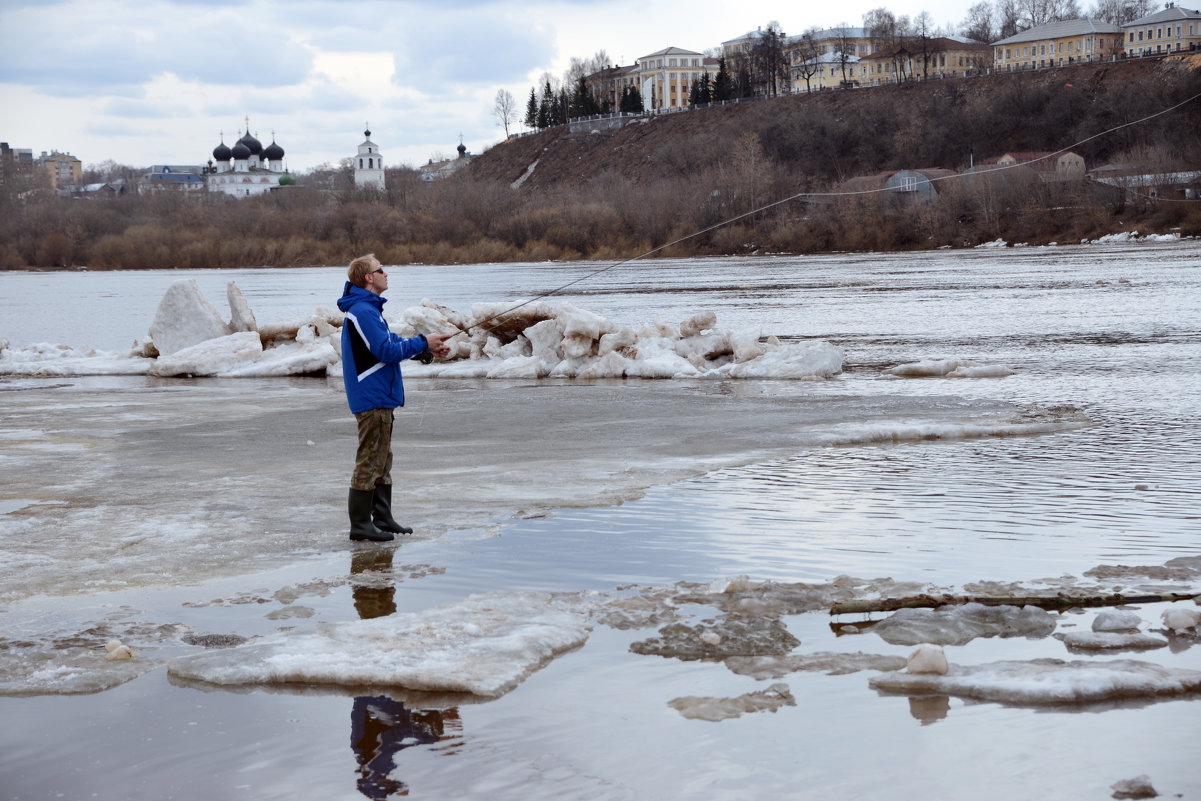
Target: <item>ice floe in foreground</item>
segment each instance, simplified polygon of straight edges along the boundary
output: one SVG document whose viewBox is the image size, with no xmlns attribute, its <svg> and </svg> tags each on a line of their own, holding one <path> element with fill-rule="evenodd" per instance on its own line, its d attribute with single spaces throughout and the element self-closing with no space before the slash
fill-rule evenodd
<svg viewBox="0 0 1201 801">
<path fill-rule="evenodd" d="M 869 678 L 869 686 L 880 691 L 905 694 L 939 694 L 1016 705 L 1086 704 L 1127 699 L 1149 699 L 1179 696 L 1201 692 L 1201 671 L 1167 667 L 1135 660 L 1091 661 L 1065 661 L 1057 659 L 1036 659 L 1028 661 L 1003 661 L 973 666 L 951 665 L 946 675 L 893 672 Z"/>
<path fill-rule="evenodd" d="M 720 330 L 713 312 L 699 312 L 677 324 L 659 318 L 641 326 L 625 327 L 568 303 L 533 302 L 516 307 L 493 303 L 474 304 L 468 315 L 427 300 L 388 318 L 391 329 L 404 337 L 433 333 L 453 334 L 450 357 L 427 365 L 409 361 L 404 368 L 406 375 L 457 378 L 724 378 L 822 380 L 842 372 L 843 351 L 827 342 L 782 343 L 757 331 Z M 43 344 L 15 347 L 0 339 L 0 375 L 124 375 L 258 377 L 314 374 L 341 375 L 340 337 L 343 314 L 323 306 L 307 317 L 260 324 L 233 281 L 228 285 L 229 321 L 204 297 L 195 279 L 184 279 L 169 286 L 150 327 L 150 339 L 123 352 Z"/>
<path fill-rule="evenodd" d="M 263 640 L 225 650 L 208 652 L 170 661 L 168 671 L 172 676 L 224 685 L 308 683 L 350 686 L 388 686 L 430 692 L 460 692 L 493 698 L 505 694 L 554 657 L 587 641 L 589 631 L 586 616 L 554 606 L 551 597 L 542 593 L 501 591 L 478 595 L 418 613 L 398 614 L 367 620 L 322 624 L 310 632 L 277 634 Z"/>
</svg>

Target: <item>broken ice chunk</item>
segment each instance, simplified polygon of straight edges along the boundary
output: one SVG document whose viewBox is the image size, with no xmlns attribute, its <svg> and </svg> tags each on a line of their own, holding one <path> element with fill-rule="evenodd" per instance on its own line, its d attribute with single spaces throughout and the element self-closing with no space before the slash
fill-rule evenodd
<svg viewBox="0 0 1201 801">
<path fill-rule="evenodd" d="M 932 674 L 945 675 L 949 668 L 944 650 L 938 645 L 925 643 L 920 645 L 910 654 L 907 664 L 907 671 L 912 674 Z"/>
</svg>

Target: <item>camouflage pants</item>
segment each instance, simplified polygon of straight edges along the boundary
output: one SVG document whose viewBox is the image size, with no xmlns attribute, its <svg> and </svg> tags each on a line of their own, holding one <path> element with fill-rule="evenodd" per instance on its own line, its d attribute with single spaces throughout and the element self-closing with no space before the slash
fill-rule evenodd
<svg viewBox="0 0 1201 801">
<path fill-rule="evenodd" d="M 351 488 L 357 490 L 373 490 L 377 484 L 392 484 L 390 472 L 393 459 L 391 448 L 391 440 L 394 416 L 394 409 L 372 409 L 355 415 L 358 425 L 358 446 L 354 471 L 352 475 Z"/>
</svg>

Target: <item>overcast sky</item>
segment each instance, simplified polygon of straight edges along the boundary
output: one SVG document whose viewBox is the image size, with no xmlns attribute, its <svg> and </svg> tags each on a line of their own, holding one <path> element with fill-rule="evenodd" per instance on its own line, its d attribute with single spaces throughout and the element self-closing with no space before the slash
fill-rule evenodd
<svg viewBox="0 0 1201 801">
<path fill-rule="evenodd" d="M 0 0 L 0 139 L 15 148 L 69 152 L 87 166 L 109 160 L 128 165 L 203 164 L 221 138 L 230 146 L 247 126 L 266 146 L 275 136 L 292 171 L 304 171 L 354 154 L 367 123 L 389 166 L 419 166 L 431 158 L 454 156 L 460 135 L 469 152 L 479 153 L 504 138 L 492 110 L 498 88 L 511 91 L 523 117 L 530 90 L 545 72 L 561 77 L 572 57 L 589 58 L 600 49 L 622 64 L 670 45 L 702 52 L 774 20 L 791 36 L 814 26 L 861 25 L 864 12 L 883 5 L 899 16 L 929 12 L 938 26 L 958 26 L 972 0 L 848 0 L 844 2 L 735 0 L 648 3 L 631 0 L 579 0 L 575 2 L 476 2 L 469 0 L 141 0 Z"/>
</svg>

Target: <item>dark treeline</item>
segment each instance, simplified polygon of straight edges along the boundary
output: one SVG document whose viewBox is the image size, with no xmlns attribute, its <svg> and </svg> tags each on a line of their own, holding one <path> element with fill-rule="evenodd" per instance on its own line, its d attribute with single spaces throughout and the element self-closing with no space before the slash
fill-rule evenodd
<svg viewBox="0 0 1201 801">
<path fill-rule="evenodd" d="M 196 268 L 343 264 L 371 250 L 386 264 L 627 258 L 688 236 L 662 253 L 670 256 L 963 247 L 990 241 L 1071 243 L 1120 230 L 1201 234 L 1201 202 L 1152 202 L 1088 181 L 1049 185 L 1019 171 L 939 182 L 937 200 L 919 205 L 888 194 L 839 195 L 844 180 L 885 170 L 943 167 L 962 171 L 972 162 L 1014 151 L 1051 151 L 1070 146 L 1091 167 L 1121 161 L 1148 172 L 1195 170 L 1201 163 L 1201 100 L 1084 142 L 1096 133 L 1141 120 L 1201 93 L 1201 71 L 1159 61 L 1145 64 L 1091 65 L 1033 75 L 1011 75 L 799 96 L 669 115 L 612 134 L 571 136 L 564 128 L 516 138 L 485 152 L 451 179 L 425 184 L 414 170 L 393 171 L 385 193 L 325 190 L 297 185 L 251 200 L 190 198 L 171 193 L 90 200 L 0 193 L 0 268 L 84 266 L 93 269 Z M 755 211 L 801 192 L 813 195 Z"/>
</svg>

